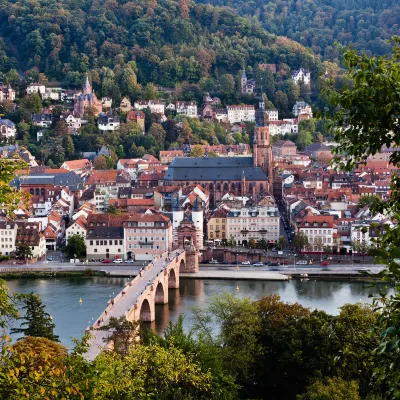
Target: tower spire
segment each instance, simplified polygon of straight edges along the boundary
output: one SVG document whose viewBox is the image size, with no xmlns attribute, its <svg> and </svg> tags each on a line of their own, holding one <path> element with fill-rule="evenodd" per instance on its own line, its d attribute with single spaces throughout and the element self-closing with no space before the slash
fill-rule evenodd
<svg viewBox="0 0 400 400">
<path fill-rule="evenodd" d="M 91 86 L 88 73 L 86 73 L 84 86 L 83 89 L 84 94 L 88 94 L 92 93 L 92 86 Z"/>
</svg>

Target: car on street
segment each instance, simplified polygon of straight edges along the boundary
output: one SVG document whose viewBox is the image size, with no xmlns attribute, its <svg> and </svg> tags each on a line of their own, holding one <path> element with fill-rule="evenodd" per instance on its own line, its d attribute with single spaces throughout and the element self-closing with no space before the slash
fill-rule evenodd
<svg viewBox="0 0 400 400">
<path fill-rule="evenodd" d="M 329 262 L 327 261 L 323 261 L 319 264 L 324 267 L 325 267 L 329 266 Z"/>
<path fill-rule="evenodd" d="M 208 263 L 211 264 L 218 264 L 220 263 L 216 260 L 212 260 Z"/>
<path fill-rule="evenodd" d="M 133 263 L 136 261 L 132 259 L 128 259 L 123 262 L 129 263 Z"/>
<path fill-rule="evenodd" d="M 114 259 L 112 262 L 116 264 L 124 263 L 123 262 L 123 260 L 121 259 Z"/>
<path fill-rule="evenodd" d="M 298 260 L 296 263 L 296 265 L 306 265 L 308 264 L 307 261 L 308 260 Z"/>
<path fill-rule="evenodd" d="M 271 261 L 266 261 L 265 264 L 267 266 L 269 266 L 271 263 Z"/>
<path fill-rule="evenodd" d="M 243 265 L 251 265 L 250 261 L 244 261 L 240 264 Z"/>
<path fill-rule="evenodd" d="M 109 259 L 105 259 L 101 261 L 101 262 L 105 264 L 111 263 L 113 262 Z"/>
<path fill-rule="evenodd" d="M 276 253 L 279 255 L 283 255 L 283 251 L 280 250 Z"/>
<path fill-rule="evenodd" d="M 53 257 L 52 256 L 48 256 L 50 257 L 47 257 L 48 262 L 49 261 L 53 261 Z"/>
<path fill-rule="evenodd" d="M 355 263 L 359 263 L 357 264 L 361 263 L 361 261 L 356 259 L 357 260 L 353 260 L 354 262 Z"/>
<path fill-rule="evenodd" d="M 274 267 L 272 266 L 278 266 L 281 264 L 278 262 L 271 262 L 272 263 L 268 266 Z"/>
<path fill-rule="evenodd" d="M 256 262 L 251 265 L 255 266 L 263 266 L 265 265 L 261 262 Z"/>
</svg>

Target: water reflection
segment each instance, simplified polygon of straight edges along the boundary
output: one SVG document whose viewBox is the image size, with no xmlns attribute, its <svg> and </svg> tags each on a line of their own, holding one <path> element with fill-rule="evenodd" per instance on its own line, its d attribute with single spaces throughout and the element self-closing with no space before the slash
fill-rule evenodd
<svg viewBox="0 0 400 400">
<path fill-rule="evenodd" d="M 285 282 L 205 280 L 195 279 L 180 279 L 180 289 L 169 289 L 169 303 L 165 305 L 156 305 L 156 321 L 149 325 L 157 332 L 162 334 L 169 321 L 176 321 L 180 313 L 185 313 L 184 328 L 189 331 L 191 324 L 192 310 L 194 306 L 205 307 L 207 302 L 212 296 L 226 292 L 242 297 L 250 297 L 257 299 L 274 293 L 279 294 L 282 300 L 292 302 L 298 302 L 306 307 L 320 309 L 332 314 L 338 314 L 338 308 L 346 303 L 365 302 L 372 302 L 369 294 L 378 292 L 372 285 L 358 282 L 296 281 Z M 9 280 L 7 283 L 12 291 L 25 293 L 32 292 L 39 293 L 49 313 L 53 316 L 56 327 L 56 332 L 60 337 L 61 341 L 68 346 L 72 344 L 71 337 L 81 338 L 85 328 L 104 310 L 107 301 L 118 293 L 127 282 L 128 278 L 116 278 L 95 277 L 91 278 L 73 278 L 25 279 Z M 79 303 L 81 297 L 83 302 Z"/>
</svg>

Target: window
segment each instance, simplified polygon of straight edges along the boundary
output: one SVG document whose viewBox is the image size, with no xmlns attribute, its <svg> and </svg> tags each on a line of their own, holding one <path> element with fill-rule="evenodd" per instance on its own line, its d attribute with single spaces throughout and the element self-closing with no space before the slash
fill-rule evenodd
<svg viewBox="0 0 400 400">
<path fill-rule="evenodd" d="M 93 245 L 93 241 L 91 239 L 90 243 L 91 247 Z"/>
<path fill-rule="evenodd" d="M 119 240 L 119 244 L 122 245 L 123 243 L 123 241 L 121 240 Z"/>
<path fill-rule="evenodd" d="M 97 253 L 97 249 L 95 247 L 94 252 Z"/>
<path fill-rule="evenodd" d="M 96 245 L 98 246 L 99 245 L 99 241 L 96 241 Z"/>
</svg>

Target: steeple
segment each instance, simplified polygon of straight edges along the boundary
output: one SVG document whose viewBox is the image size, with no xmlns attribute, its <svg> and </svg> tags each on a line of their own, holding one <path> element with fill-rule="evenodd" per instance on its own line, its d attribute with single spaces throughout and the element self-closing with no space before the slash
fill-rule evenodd
<svg viewBox="0 0 400 400">
<path fill-rule="evenodd" d="M 85 84 L 84 82 L 83 92 L 84 94 L 88 94 L 92 93 L 92 87 L 90 83 L 88 74 L 86 72 Z"/>
<path fill-rule="evenodd" d="M 265 126 L 268 124 L 268 116 L 265 111 L 265 105 L 263 95 L 262 88 L 261 88 L 259 100 L 259 107 L 257 111 L 256 112 L 256 117 L 255 115 L 256 121 L 256 126 L 260 127 Z"/>
<path fill-rule="evenodd" d="M 174 211 L 181 211 L 181 209 L 179 205 L 179 201 L 178 196 L 174 196 L 172 200 L 173 204 L 172 209 Z"/>
<path fill-rule="evenodd" d="M 196 196 L 196 198 L 193 204 L 192 211 L 197 212 L 203 211 L 202 205 L 200 201 L 199 200 L 198 196 Z"/>
</svg>

